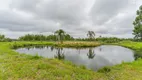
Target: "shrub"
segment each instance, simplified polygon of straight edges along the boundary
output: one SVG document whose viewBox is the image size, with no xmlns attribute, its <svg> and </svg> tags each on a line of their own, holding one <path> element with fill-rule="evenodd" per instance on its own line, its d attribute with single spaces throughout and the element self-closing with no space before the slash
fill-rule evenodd
<svg viewBox="0 0 142 80">
<path fill-rule="evenodd" d="M 111 68 L 109 67 L 105 67 L 103 68 L 98 70 L 98 72 L 105 73 L 107 73 L 111 71 Z"/>
</svg>

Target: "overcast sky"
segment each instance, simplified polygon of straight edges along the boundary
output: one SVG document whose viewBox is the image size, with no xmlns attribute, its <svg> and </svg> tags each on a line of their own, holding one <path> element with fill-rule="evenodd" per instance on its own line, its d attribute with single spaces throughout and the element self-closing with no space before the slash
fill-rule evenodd
<svg viewBox="0 0 142 80">
<path fill-rule="evenodd" d="M 98 37 L 99 35 L 106 36 L 127 37 L 133 37 L 132 32 L 133 28 L 132 24 L 134 20 L 136 15 L 136 11 L 142 3 L 142 0 L 0 0 L 0 34 L 4 34 L 8 37 L 13 38 L 18 38 L 18 37 L 29 33 L 32 34 L 38 34 L 36 33 L 44 34 L 48 35 L 59 29 L 63 29 L 64 30 L 68 33 L 75 37 L 86 37 L 87 30 L 91 30 L 95 32 Z"/>
</svg>

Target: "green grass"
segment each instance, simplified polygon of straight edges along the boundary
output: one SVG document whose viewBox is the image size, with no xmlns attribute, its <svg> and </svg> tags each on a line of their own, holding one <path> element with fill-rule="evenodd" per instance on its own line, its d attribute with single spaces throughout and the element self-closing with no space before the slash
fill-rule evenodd
<svg viewBox="0 0 142 80">
<path fill-rule="evenodd" d="M 122 64 L 111 67 L 107 67 L 103 69 L 100 70 L 100 72 L 96 72 L 89 70 L 88 70 L 83 66 L 81 66 L 79 67 L 71 63 L 71 62 L 54 59 L 49 59 L 37 56 L 33 56 L 22 54 L 20 54 L 11 49 L 12 48 L 22 47 L 36 45 L 48 45 L 66 47 L 85 47 L 83 46 L 87 47 L 90 46 L 91 47 L 100 45 L 102 43 L 90 42 L 66 42 L 63 44 L 62 45 L 54 42 L 0 42 L 0 80 L 112 80 L 142 80 L 142 59 L 138 59 L 138 60 L 131 63 L 122 63 Z M 117 45 L 119 45 L 131 48 L 137 50 L 142 49 L 142 43 L 138 42 L 121 42 L 116 44 Z"/>
<path fill-rule="evenodd" d="M 142 42 L 136 42 L 128 41 L 124 41 L 117 44 L 128 48 L 130 48 L 136 50 L 141 50 L 142 48 Z"/>
<path fill-rule="evenodd" d="M 6 42 L 1 42 L 0 45 L 0 79 L 3 80 L 39 80 L 91 80 L 96 79 L 94 80 L 101 79 L 105 79 L 105 77 L 102 78 L 103 75 L 104 77 L 104 74 L 95 72 L 85 69 L 81 67 L 76 66 L 71 63 L 66 61 L 62 61 L 55 59 L 49 59 L 36 56 L 32 56 L 23 54 L 19 54 L 10 48 L 14 47 L 12 46 L 24 47 L 22 46 L 33 45 L 55 45 L 55 43 L 53 42 L 10 42 L 12 43 Z"/>
<path fill-rule="evenodd" d="M 142 75 L 141 77 L 142 73 L 142 59 L 139 59 L 135 61 L 130 63 L 122 63 L 122 64 L 111 67 L 111 71 L 108 73 L 107 74 L 109 77 L 108 78 L 116 80 L 142 80 Z M 121 41 L 123 42 L 115 43 L 115 45 L 117 45 L 121 46 L 135 50 L 137 52 L 138 51 L 140 56 L 141 54 L 142 56 L 142 42 L 138 42 L 126 41 Z"/>
<path fill-rule="evenodd" d="M 69 41 L 66 41 L 62 44 L 61 44 L 58 42 L 26 42 L 22 41 L 24 42 L 17 42 L 9 43 L 11 48 L 15 49 L 21 47 L 31 46 L 35 46 L 38 45 L 36 46 L 43 45 L 47 45 L 59 47 L 67 47 L 78 48 L 91 47 L 95 47 L 101 45 L 101 43 L 99 42 L 89 42 L 85 41 L 87 42 L 79 41 L 71 41 L 73 42 Z"/>
<path fill-rule="evenodd" d="M 140 59 L 131 63 L 123 63 L 120 65 L 118 65 L 111 67 L 111 71 L 108 73 L 106 74 L 110 76 L 108 78 L 115 80 L 142 80 L 142 75 L 141 77 L 142 73 L 142 60 Z"/>
<path fill-rule="evenodd" d="M 101 45 L 101 43 L 99 42 L 95 42 L 81 41 L 71 41 L 73 42 L 69 41 L 67 41 L 62 44 L 56 44 L 56 46 L 63 47 L 68 47 L 79 48 L 84 47 L 82 48 L 89 47 L 95 47 Z"/>
</svg>

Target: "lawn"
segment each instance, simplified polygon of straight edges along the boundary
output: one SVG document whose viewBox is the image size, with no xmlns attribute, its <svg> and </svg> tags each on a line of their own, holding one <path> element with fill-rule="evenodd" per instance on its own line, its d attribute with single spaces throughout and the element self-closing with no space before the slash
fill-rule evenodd
<svg viewBox="0 0 142 80">
<path fill-rule="evenodd" d="M 73 46 L 80 47 L 89 47 L 97 46 L 101 45 L 101 43 L 95 42 L 65 42 L 62 45 L 54 42 L 0 42 L 0 79 L 3 80 L 112 80 L 142 80 L 142 66 L 141 68 L 142 63 L 142 59 L 138 59 L 138 60 L 131 63 L 122 63 L 122 64 L 111 67 L 107 67 L 110 69 L 110 72 L 96 72 L 89 70 L 85 69 L 85 67 L 81 66 L 77 66 L 71 63 L 72 62 L 58 60 L 56 59 L 50 59 L 44 58 L 37 56 L 33 56 L 22 54 L 20 54 L 16 52 L 12 49 L 11 48 L 23 47 L 31 45 L 48 45 L 64 47 L 75 47 Z M 128 41 L 130 42 L 122 42 L 115 44 L 118 45 L 119 45 L 131 48 L 137 50 L 138 50 L 142 48 L 142 43 L 138 42 L 132 42 Z"/>
</svg>

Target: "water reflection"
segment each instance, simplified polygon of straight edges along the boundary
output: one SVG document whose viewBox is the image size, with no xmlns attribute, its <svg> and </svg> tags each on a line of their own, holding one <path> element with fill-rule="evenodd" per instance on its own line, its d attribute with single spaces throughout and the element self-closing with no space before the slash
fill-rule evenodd
<svg viewBox="0 0 142 80">
<path fill-rule="evenodd" d="M 140 51 L 135 51 L 134 58 L 135 56 L 135 60 L 140 59 L 138 58 L 142 58 L 142 50 L 138 50 Z"/>
<path fill-rule="evenodd" d="M 45 48 L 45 46 L 41 45 L 37 46 L 34 47 L 37 48 L 41 49 Z M 47 46 L 46 46 L 47 49 L 49 47 Z"/>
<path fill-rule="evenodd" d="M 105 66 L 110 66 L 115 65 L 113 63 L 106 58 L 102 56 L 96 56 L 95 58 L 90 60 L 89 62 L 88 60 L 88 64 L 86 66 L 91 69 L 94 70 L 94 71 L 99 69 Z M 93 64 L 92 65 L 92 63 L 93 63 Z"/>
<path fill-rule="evenodd" d="M 79 48 L 77 49 L 79 54 L 80 54 L 80 50 L 82 49 Z"/>
<path fill-rule="evenodd" d="M 30 50 L 31 47 L 26 47 L 27 50 Z"/>
<path fill-rule="evenodd" d="M 87 55 L 89 59 L 93 59 L 95 56 L 95 54 L 92 48 L 89 48 L 89 50 L 87 54 Z"/>
<path fill-rule="evenodd" d="M 104 45 L 102 46 L 101 46 L 93 48 L 59 48 L 51 46 L 52 47 L 48 46 L 39 46 L 23 48 L 20 48 L 16 50 L 17 52 L 22 53 L 33 55 L 36 55 L 38 53 L 39 56 L 51 58 L 56 58 L 62 60 L 66 60 L 70 61 L 75 64 L 78 65 L 84 65 L 88 68 L 93 70 L 97 70 L 105 66 L 111 66 L 116 64 L 120 64 L 122 62 L 131 62 L 139 58 L 140 57 L 142 57 L 142 53 L 140 53 L 140 51 L 134 54 L 135 53 L 131 50 L 123 47 L 110 45 Z"/>
<path fill-rule="evenodd" d="M 52 46 L 50 48 L 52 52 L 54 49 L 54 47 Z"/>
<path fill-rule="evenodd" d="M 63 48 L 57 48 L 56 51 L 57 49 L 56 53 L 57 54 L 53 57 L 59 59 L 60 60 L 64 60 L 65 56 L 63 50 Z"/>
<path fill-rule="evenodd" d="M 102 51 L 102 50 L 101 46 L 99 50 Z"/>
</svg>

